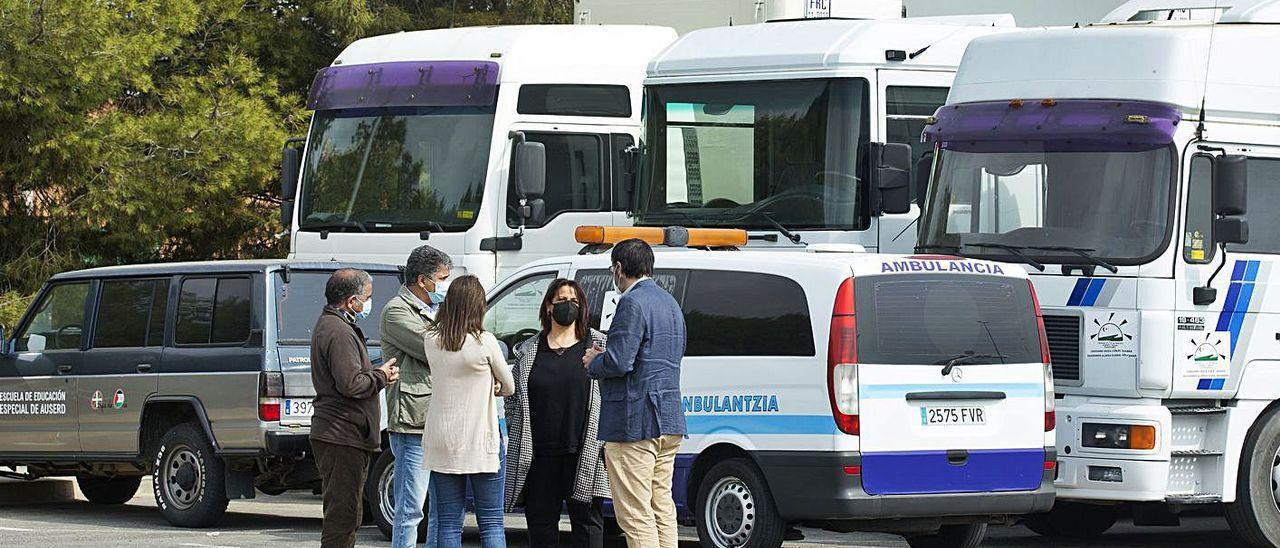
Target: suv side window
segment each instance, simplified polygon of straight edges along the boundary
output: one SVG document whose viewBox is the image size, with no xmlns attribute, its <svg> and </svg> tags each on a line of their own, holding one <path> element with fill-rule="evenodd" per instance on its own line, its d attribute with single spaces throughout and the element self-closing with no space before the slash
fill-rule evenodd
<svg viewBox="0 0 1280 548">
<path fill-rule="evenodd" d="M 578 271 L 574 277 L 582 288 L 587 300 L 590 328 L 595 329 L 600 329 L 605 301 L 611 299 L 616 300 L 619 295 L 614 288 L 611 274 L 608 269 L 592 269 Z M 678 302 L 683 298 L 686 284 L 688 279 L 688 272 L 681 270 L 668 270 L 656 269 L 653 279 L 658 285 L 673 295 Z M 608 308 L 613 311 L 616 304 Z"/>
<path fill-rule="evenodd" d="M 682 307 L 685 315 L 688 340 L 686 356 L 813 356 L 815 352 L 807 299 L 801 286 L 791 279 L 770 274 L 730 271 L 696 270 L 691 273 Z"/>
<path fill-rule="evenodd" d="M 551 282 L 556 279 L 556 274 L 550 272 L 535 274 L 514 283 L 491 301 L 485 318 L 484 327 L 512 350 L 526 339 L 541 332 L 542 327 L 538 316 L 539 307 Z"/>
<path fill-rule="evenodd" d="M 526 141 L 544 144 L 546 152 L 546 187 L 542 198 L 545 204 L 545 219 L 549 220 L 559 213 L 569 211 L 601 211 L 603 203 L 604 178 L 603 174 L 604 144 L 601 136 L 589 134 L 537 133 L 526 133 Z M 512 179 L 508 192 L 507 225 L 512 228 L 518 228 L 522 222 L 519 216 L 519 197 Z M 528 227 L 541 226 L 531 223 L 527 223 Z"/>
<path fill-rule="evenodd" d="M 168 280 L 108 280 L 101 283 L 92 347 L 99 348 L 158 346 L 163 344 L 165 310 L 169 285 Z"/>
<path fill-rule="evenodd" d="M 190 278 L 183 280 L 178 302 L 175 335 L 175 343 L 179 345 L 223 344 L 243 343 L 248 339 L 250 330 L 252 285 L 249 277 L 225 277 L 221 278 Z"/>
<path fill-rule="evenodd" d="M 16 337 L 16 350 L 20 352 L 36 352 L 56 350 L 78 350 L 81 345 L 81 340 L 84 324 L 85 306 L 89 290 L 89 282 L 80 282 L 55 285 L 50 288 L 38 306 L 31 320 Z"/>
</svg>

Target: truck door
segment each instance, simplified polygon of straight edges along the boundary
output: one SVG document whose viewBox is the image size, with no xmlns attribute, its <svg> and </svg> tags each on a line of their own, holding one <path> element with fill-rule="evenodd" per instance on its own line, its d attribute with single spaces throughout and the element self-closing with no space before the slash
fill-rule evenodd
<svg viewBox="0 0 1280 548">
<path fill-rule="evenodd" d="M 1028 282 L 1015 278 L 929 274 L 861 276 L 854 283 L 857 336 L 857 382 L 864 489 L 871 495 L 1035 490 L 1041 485 L 1045 453 L 1045 372 L 1038 328 Z"/>
<path fill-rule="evenodd" d="M 609 225 L 613 222 L 610 167 L 611 134 L 604 128 L 585 126 L 574 127 L 537 125 L 521 128 L 527 141 L 544 144 L 546 152 L 546 189 L 541 199 L 544 205 L 542 219 L 523 220 L 524 235 L 516 240 L 511 238 L 520 233 L 522 220 L 519 214 L 519 196 L 510 176 L 502 192 L 501 203 L 505 204 L 505 214 L 498 214 L 496 232 L 501 240 L 520 242 L 517 249 L 497 249 L 497 279 L 501 280 L 528 262 L 557 255 L 573 254 L 581 247 L 574 241 L 574 229 L 582 224 Z"/>
<path fill-rule="evenodd" d="M 90 281 L 51 284 L 43 292 L 16 331 L 13 343 L 14 352 L 0 357 L 0 453 L 18 454 L 45 453 L 65 454 L 80 451 L 74 395 L 74 376 L 81 365 L 86 313 L 90 291 Z"/>
<path fill-rule="evenodd" d="M 165 325 L 169 301 L 170 279 L 107 279 L 99 282 L 88 350 L 84 354 L 84 361 L 76 377 L 76 396 L 74 404 L 78 409 L 80 439 L 82 451 L 98 453 L 136 453 L 139 449 L 139 430 L 144 401 L 157 390 L 157 373 L 164 347 Z"/>
<path fill-rule="evenodd" d="M 1280 223 L 1268 209 L 1280 198 L 1280 148 L 1250 145 L 1245 149 L 1238 145 L 1206 143 L 1200 149 L 1222 148 L 1229 154 L 1245 154 L 1247 158 L 1247 211 L 1242 217 L 1248 221 L 1248 242 L 1241 244 L 1227 244 L 1225 254 L 1213 237 L 1212 158 L 1208 152 L 1189 154 L 1184 164 L 1187 175 L 1187 193 L 1185 219 L 1180 236 L 1177 302 L 1177 324 L 1172 381 L 1174 397 L 1226 397 L 1235 393 L 1243 371 L 1250 361 L 1274 359 L 1274 354 L 1268 354 L 1280 330 L 1275 311 L 1264 307 L 1269 286 L 1274 278 L 1280 246 Z M 1205 284 L 1217 268 L 1221 268 L 1211 284 L 1216 290 L 1216 301 L 1206 305 L 1196 305 L 1192 298 L 1194 288 Z"/>
<path fill-rule="evenodd" d="M 926 119 L 945 103 L 954 74 L 950 72 L 923 71 L 881 70 L 877 72 L 878 84 L 878 109 L 883 115 L 877 118 L 880 122 L 880 128 L 874 131 L 880 142 L 909 144 L 912 148 L 912 166 L 932 147 L 920 142 Z M 914 223 L 920 211 L 914 205 L 909 213 L 896 215 L 886 214 L 880 217 L 878 242 L 880 251 L 888 253 L 910 253 L 916 240 Z M 928 173 L 916 173 L 913 169 L 912 178 L 927 177 Z"/>
</svg>

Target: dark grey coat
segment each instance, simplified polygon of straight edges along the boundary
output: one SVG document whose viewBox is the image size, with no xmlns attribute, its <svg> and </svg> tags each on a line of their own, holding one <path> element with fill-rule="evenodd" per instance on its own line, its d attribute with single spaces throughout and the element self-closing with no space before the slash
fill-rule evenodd
<svg viewBox="0 0 1280 548">
<path fill-rule="evenodd" d="M 540 336 L 534 336 L 517 346 L 514 353 L 518 361 L 513 371 L 516 387 L 515 394 L 505 398 L 505 410 L 509 433 L 509 443 L 506 456 L 505 510 L 510 513 L 518 505 L 523 503 L 523 490 L 533 458 L 532 438 L 529 414 L 528 383 L 537 353 Z M 590 394 L 586 430 L 582 435 L 583 446 L 579 454 L 572 499 L 589 503 L 593 497 L 611 498 L 611 492 L 602 456 L 603 442 L 598 440 L 597 432 L 600 410 L 600 393 L 597 381 L 592 380 Z M 606 340 L 605 335 L 592 329 L 589 336 L 591 343 L 604 347 Z"/>
</svg>

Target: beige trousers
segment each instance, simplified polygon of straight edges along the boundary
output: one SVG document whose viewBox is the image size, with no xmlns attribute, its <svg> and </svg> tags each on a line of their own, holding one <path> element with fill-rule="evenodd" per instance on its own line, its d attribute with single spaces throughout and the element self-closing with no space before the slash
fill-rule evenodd
<svg viewBox="0 0 1280 548">
<path fill-rule="evenodd" d="M 672 494 L 672 482 L 675 456 L 682 440 L 680 435 L 666 435 L 658 438 L 633 442 L 605 442 L 606 466 L 612 490 L 614 511 L 618 522 L 626 536 L 628 548 L 678 548 L 678 535 L 675 505 Z"/>
</svg>

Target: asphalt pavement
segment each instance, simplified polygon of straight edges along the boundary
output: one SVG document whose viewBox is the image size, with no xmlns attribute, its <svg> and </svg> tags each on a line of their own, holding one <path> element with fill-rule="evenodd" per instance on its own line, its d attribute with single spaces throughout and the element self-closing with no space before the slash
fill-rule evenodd
<svg viewBox="0 0 1280 548">
<path fill-rule="evenodd" d="M 190 547 L 219 548 L 291 545 L 318 546 L 322 512 L 318 497 L 303 493 L 292 493 L 276 497 L 263 496 L 249 501 L 233 501 L 220 527 L 204 530 L 179 529 L 168 525 L 156 508 L 147 481 L 134 499 L 126 505 L 109 507 L 91 505 L 81 499 L 72 502 L 0 507 L 0 548 L 25 547 L 57 548 L 94 547 Z M 1074 541 L 1042 538 L 1021 527 L 991 526 L 984 546 L 1104 547 L 1121 548 L 1157 547 L 1242 548 L 1246 545 L 1233 539 L 1222 517 L 1185 517 L 1180 528 L 1135 527 L 1123 522 L 1098 540 Z M 878 547 L 907 547 L 900 537 L 880 534 L 841 534 L 805 529 L 805 540 L 785 543 L 787 547 L 802 548 L 834 546 Z M 523 517 L 512 515 L 507 518 L 508 540 L 512 547 L 526 547 Z M 389 544 L 374 526 L 362 527 L 357 546 L 386 548 Z M 681 548 L 698 547 L 696 532 L 691 528 L 681 528 Z M 470 517 L 463 545 L 478 548 L 479 540 Z M 620 538 L 607 540 L 606 548 L 625 548 L 625 543 Z M 561 528 L 568 531 L 567 520 Z"/>
</svg>

